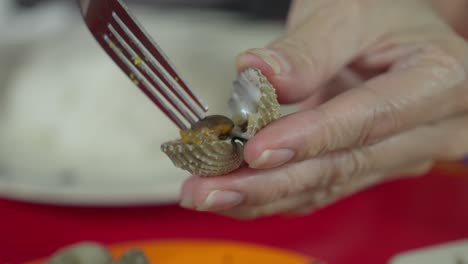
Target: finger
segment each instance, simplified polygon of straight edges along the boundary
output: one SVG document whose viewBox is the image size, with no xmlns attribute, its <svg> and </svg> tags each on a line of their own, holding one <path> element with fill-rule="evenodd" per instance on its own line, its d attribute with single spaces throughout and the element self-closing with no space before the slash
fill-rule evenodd
<svg viewBox="0 0 468 264">
<path fill-rule="evenodd" d="M 299 103 L 299 111 L 312 109 L 321 104 L 327 101 L 348 90 L 354 88 L 363 83 L 362 78 L 357 73 L 350 69 L 346 68 L 340 72 L 332 79 L 327 83 L 323 89 L 321 89 L 315 94 L 311 96 L 303 101 Z"/>
<path fill-rule="evenodd" d="M 303 22 L 304 19 L 306 18 L 310 8 L 306 5 L 310 4 L 310 1 L 304 0 L 293 0 L 291 4 L 287 21 L 287 26 L 289 30 L 292 30 Z"/>
<path fill-rule="evenodd" d="M 365 145 L 430 121 L 435 121 L 460 112 L 468 108 L 466 74 L 465 70 L 457 59 L 440 50 L 432 49 L 416 54 L 398 63 L 393 71 L 370 80 L 358 88 L 350 90 L 313 109 L 292 114 L 274 122 L 262 130 L 246 144 L 245 152 L 245 159 L 253 168 L 269 168 L 283 164 L 272 153 L 278 150 L 289 150 L 289 157 L 294 156 L 294 161 L 299 161 L 315 157 L 320 154 L 341 149 Z"/>
<path fill-rule="evenodd" d="M 412 166 L 407 167 L 403 168 L 398 168 L 394 170 L 390 170 L 387 174 L 387 178 L 391 179 L 398 178 L 402 177 L 415 176 L 415 177 L 424 175 L 429 172 L 432 168 L 433 166 L 433 161 L 431 160 L 427 160 L 429 161 L 424 161 Z"/>
<path fill-rule="evenodd" d="M 191 208 L 201 211 L 219 211 L 242 206 L 256 206 L 268 204 L 299 194 L 320 189 L 325 190 L 329 189 L 334 192 L 353 179 L 370 171 L 377 167 L 383 167 L 388 161 L 376 155 L 388 155 L 388 150 L 383 147 L 373 150 L 357 150 L 329 155 L 315 159 L 287 165 L 280 168 L 268 170 L 256 170 L 245 168 L 227 176 L 210 178 L 192 177 L 186 181 L 182 189 L 181 205 L 187 208 Z M 401 158 L 392 161 L 392 164 L 401 162 Z M 378 153 L 383 150 L 382 154 Z"/>
<path fill-rule="evenodd" d="M 411 176 L 420 176 L 426 174 L 432 167 L 432 161 L 425 161 L 406 168 L 400 168 L 384 173 L 373 174 L 363 177 L 359 177 L 355 180 L 345 185 L 341 192 L 339 190 L 327 195 L 327 194 L 322 195 L 323 199 L 316 200 L 312 203 L 307 203 L 296 207 L 291 210 L 284 212 L 288 215 L 295 216 L 309 214 L 318 209 L 345 197 L 353 194 L 358 191 L 363 190 L 382 182 L 382 180 L 386 180 Z"/>
<path fill-rule="evenodd" d="M 244 168 L 228 176 L 208 178 L 192 177 L 186 181 L 182 189 L 182 198 L 181 205 L 188 208 L 192 208 L 202 211 L 218 211 L 241 206 L 255 206 L 267 204 L 287 198 L 294 195 L 319 189 L 336 191 L 351 180 L 377 168 L 388 166 L 392 167 L 403 162 L 401 158 L 397 157 L 389 162 L 383 156 L 391 158 L 390 154 L 401 145 L 393 141 L 380 147 L 374 147 L 367 149 L 338 153 L 315 159 L 287 165 L 280 168 L 268 170 L 255 170 L 248 168 Z M 385 165 L 381 163 L 390 163 L 390 165 Z M 402 144 L 409 143 L 403 140 Z M 414 145 L 409 144 L 417 149 Z"/>
<path fill-rule="evenodd" d="M 284 103 L 294 103 L 305 99 L 315 92 L 334 75 L 361 53 L 364 48 L 369 44 L 372 37 L 367 35 L 366 26 L 360 14 L 360 8 L 359 1 L 335 1 L 321 0 L 306 4 L 308 9 L 307 18 L 300 24 L 264 49 L 254 49 L 241 54 L 237 60 L 237 66 L 239 71 L 247 67 L 255 67 L 260 69 L 274 85 L 277 91 L 279 100 Z M 346 43 L 346 48 L 343 48 L 343 43 Z"/>
<path fill-rule="evenodd" d="M 242 182 L 249 180 L 250 175 L 254 174 L 253 170 L 249 168 L 241 168 L 229 175 L 225 175 L 222 177 L 205 177 L 193 176 L 186 180 L 182 186 L 181 191 L 181 195 L 180 205 L 185 208 L 203 211 L 208 210 L 214 211 L 234 207 L 245 202 L 245 195 L 243 192 L 243 187 Z"/>
<path fill-rule="evenodd" d="M 249 168 L 242 169 L 227 176 L 210 178 L 192 177 L 185 182 L 182 191 L 181 203 L 184 207 L 191 208 L 202 211 L 218 211 L 227 209 L 242 205 L 252 206 L 265 204 L 273 202 L 295 194 L 301 193 L 327 185 L 333 175 L 337 173 L 332 166 L 337 163 L 328 159 L 322 160 L 313 160 L 295 164 L 278 169 L 257 171 Z M 348 166 L 342 166 L 340 170 L 345 170 Z"/>
<path fill-rule="evenodd" d="M 259 206 L 275 202 L 302 193 L 319 189 L 325 189 L 341 188 L 362 175 L 376 174 L 410 166 L 422 162 L 435 159 L 448 158 L 458 159 L 468 153 L 468 138 L 465 134 L 468 129 L 468 115 L 464 115 L 436 124 L 420 127 L 370 146 L 326 155 L 315 159 L 289 164 L 279 168 L 267 170 L 257 170 L 244 168 L 227 176 L 208 178 L 193 177 L 185 182 L 182 193 L 182 202 L 190 200 L 191 204 L 187 207 L 204 211 L 218 211 L 241 206 Z"/>
<path fill-rule="evenodd" d="M 255 206 L 241 206 L 230 209 L 217 212 L 222 215 L 240 219 L 252 219 L 260 217 L 271 216 L 277 214 L 287 214 L 310 213 L 315 210 L 319 209 L 336 201 L 344 198 L 358 191 L 369 187 L 379 182 L 382 178 L 382 174 L 371 174 L 356 178 L 352 181 L 340 186 L 333 186 L 333 188 L 320 188 L 297 194 L 293 196 L 278 200 L 271 203 Z"/>
<path fill-rule="evenodd" d="M 325 207 L 334 203 L 342 199 L 350 196 L 360 191 L 364 190 L 380 183 L 384 177 L 384 173 L 375 173 L 359 177 L 344 185 L 340 188 L 334 188 L 333 190 L 323 194 L 321 199 L 309 204 L 305 204 L 284 212 L 287 215 L 293 216 L 297 216 L 309 214 L 321 208 Z"/>
<path fill-rule="evenodd" d="M 339 200 L 352 195 L 357 192 L 368 188 L 382 182 L 382 179 L 395 178 L 405 176 L 420 176 L 426 173 L 432 168 L 432 161 L 425 161 L 406 168 L 399 168 L 386 173 L 380 172 L 354 178 L 352 181 L 340 185 L 336 185 L 331 188 L 320 188 L 302 193 L 266 204 L 255 206 L 242 206 L 217 212 L 219 214 L 239 219 L 251 219 L 279 214 L 294 216 L 309 214 L 321 208 L 329 205 Z"/>
<path fill-rule="evenodd" d="M 453 161 L 457 161 L 462 159 L 468 156 L 468 137 L 466 132 L 468 131 L 468 110 L 466 113 L 453 118 L 444 122 L 442 127 L 440 128 L 446 131 L 444 137 L 438 138 L 442 147 L 438 153 L 435 157 L 436 160 Z M 432 141 L 431 144 L 435 144 Z"/>
<path fill-rule="evenodd" d="M 388 52 L 381 56 L 375 55 L 364 56 L 339 72 L 329 81 L 325 85 L 325 87 L 318 89 L 316 93 L 309 97 L 299 103 L 299 110 L 305 110 L 314 108 L 323 103 L 348 90 L 361 86 L 366 81 L 378 75 L 383 73 L 390 63 L 398 58 L 402 58 L 404 56 L 408 56 L 412 50 L 404 49 L 398 49 L 398 51 Z"/>
<path fill-rule="evenodd" d="M 312 192 L 302 193 L 266 204 L 250 206 L 248 205 L 236 207 L 230 209 L 218 211 L 215 213 L 234 218 L 246 220 L 247 219 L 252 219 L 262 217 L 270 216 L 281 213 L 291 211 L 298 207 L 307 205 L 309 206 L 313 205 L 317 205 L 322 202 L 327 194 L 324 190 L 319 190 Z"/>
</svg>

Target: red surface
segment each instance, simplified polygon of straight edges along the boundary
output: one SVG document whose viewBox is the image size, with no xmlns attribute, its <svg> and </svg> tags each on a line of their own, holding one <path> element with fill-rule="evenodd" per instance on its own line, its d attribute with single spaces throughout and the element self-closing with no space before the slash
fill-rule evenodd
<svg viewBox="0 0 468 264">
<path fill-rule="evenodd" d="M 138 240 L 173 238 L 216 238 L 264 244 L 293 250 L 320 258 L 332 264 L 357 263 L 384 263 L 394 254 L 402 251 L 419 247 L 468 237 L 468 172 L 451 169 L 443 173 L 438 169 L 426 177 L 402 180 L 379 186 L 353 196 L 311 215 L 298 218 L 277 217 L 244 222 L 204 213 L 197 213 L 181 209 L 175 206 L 109 209 L 101 208 L 72 208 L 35 205 L 4 200 L 0 200 L 1 223 L 0 228 L 0 263 L 18 263 L 47 255 L 63 245 L 84 240 L 93 240 L 105 243 L 117 243 Z"/>
</svg>

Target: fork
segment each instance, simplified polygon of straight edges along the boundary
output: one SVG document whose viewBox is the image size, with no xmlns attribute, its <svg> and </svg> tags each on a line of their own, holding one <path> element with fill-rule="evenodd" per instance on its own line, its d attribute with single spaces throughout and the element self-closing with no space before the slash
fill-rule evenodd
<svg viewBox="0 0 468 264">
<path fill-rule="evenodd" d="M 204 118 L 209 107 L 191 90 L 164 53 L 154 40 L 149 36 L 130 12 L 122 0 L 78 0 L 84 20 L 95 39 L 111 58 L 140 90 L 180 129 L 188 129 L 191 125 Z"/>
</svg>

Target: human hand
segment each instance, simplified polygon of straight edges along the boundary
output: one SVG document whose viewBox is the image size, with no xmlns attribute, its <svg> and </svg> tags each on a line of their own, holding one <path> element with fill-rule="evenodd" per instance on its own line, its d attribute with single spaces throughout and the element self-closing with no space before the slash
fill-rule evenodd
<svg viewBox="0 0 468 264">
<path fill-rule="evenodd" d="M 452 29 L 430 0 L 409 1 L 405 0 L 319 0 L 313 1 L 301 0 L 295 2 L 285 35 L 264 49 L 254 49 L 241 54 L 237 61 L 239 70 L 249 67 L 259 68 L 275 86 L 281 103 L 298 103 L 301 110 L 271 123 L 246 144 L 244 154 L 249 166 L 226 176 L 211 178 L 192 177 L 185 182 L 182 191 L 182 206 L 203 211 L 209 211 L 240 218 L 252 218 L 281 213 L 306 213 L 371 185 L 403 175 L 420 175 L 430 169 L 434 160 L 457 160 L 468 154 L 468 43 Z"/>
</svg>

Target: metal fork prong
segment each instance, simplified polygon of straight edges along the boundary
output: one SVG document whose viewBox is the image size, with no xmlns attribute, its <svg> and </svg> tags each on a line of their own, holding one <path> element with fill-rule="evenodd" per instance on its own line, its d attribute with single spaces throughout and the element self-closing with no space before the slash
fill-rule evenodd
<svg viewBox="0 0 468 264">
<path fill-rule="evenodd" d="M 185 81 L 181 79 L 179 74 L 175 68 L 168 59 L 165 54 L 155 41 L 154 42 L 144 30 L 138 23 L 138 22 L 129 11 L 127 7 L 120 0 L 116 0 L 118 4 L 114 6 L 114 12 L 120 16 L 121 20 L 124 20 L 126 26 L 136 39 L 148 50 L 148 54 L 154 55 L 155 61 L 159 62 L 162 67 L 164 67 L 169 75 L 171 80 L 177 80 L 177 82 L 180 86 L 195 102 L 205 113 L 208 109 L 208 106 L 188 88 L 188 86 Z"/>
<path fill-rule="evenodd" d="M 190 127 L 177 114 L 169 104 L 163 100 L 163 98 L 151 88 L 152 86 L 127 57 L 122 52 L 123 47 L 119 47 L 116 41 L 111 40 L 112 37 L 108 35 L 104 35 L 103 38 L 112 52 L 110 54 L 119 65 L 127 69 L 127 75 L 132 76 L 136 85 L 162 110 L 180 129 L 186 129 Z"/>
<path fill-rule="evenodd" d="M 161 49 L 148 35 L 128 10 L 122 0 L 77 0 L 81 8 L 84 20 L 95 38 L 106 52 L 114 61 L 153 103 L 157 106 L 181 129 L 186 129 L 199 120 L 204 118 L 208 107 L 189 88 L 186 82 L 180 78 L 179 74 Z"/>
<path fill-rule="evenodd" d="M 141 71 L 141 73 L 151 85 L 151 87 L 146 87 L 151 90 L 155 89 L 182 115 L 184 116 L 187 121 L 192 124 L 198 121 L 200 117 L 195 117 L 191 115 L 187 110 L 186 112 L 187 107 L 191 107 L 188 103 L 179 101 L 182 98 L 178 98 L 173 94 L 173 90 L 169 89 L 167 83 L 163 82 L 158 75 L 157 72 L 155 72 L 147 65 L 145 61 L 139 61 L 136 64 L 134 58 L 137 57 L 141 58 L 129 44 L 129 41 L 125 39 L 125 37 L 120 35 L 114 27 L 110 23 L 108 28 L 112 35 L 116 40 L 119 45 L 123 48 L 122 52 L 126 55 L 128 60 L 130 60 L 135 67 L 133 68 L 136 70 Z M 203 118 L 203 113 L 201 113 L 202 118 Z M 197 106 L 192 106 L 195 108 Z"/>
<path fill-rule="evenodd" d="M 142 64 L 144 63 L 147 68 L 152 70 L 153 75 L 158 75 L 159 80 L 163 81 L 169 87 L 170 91 L 178 97 L 192 113 L 196 115 L 198 119 L 204 118 L 205 109 L 200 108 L 198 104 L 190 96 L 178 81 L 170 75 L 166 68 L 157 60 L 131 31 L 115 12 L 111 15 L 117 24 L 114 30 L 118 30 L 127 43 L 127 44 L 132 50 L 136 59 L 135 58 L 134 64 Z M 145 64 L 147 60 L 150 64 Z M 145 58 L 145 60 L 141 60 L 141 58 Z"/>
</svg>

